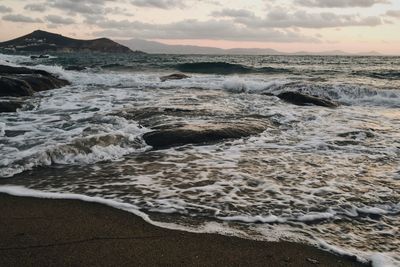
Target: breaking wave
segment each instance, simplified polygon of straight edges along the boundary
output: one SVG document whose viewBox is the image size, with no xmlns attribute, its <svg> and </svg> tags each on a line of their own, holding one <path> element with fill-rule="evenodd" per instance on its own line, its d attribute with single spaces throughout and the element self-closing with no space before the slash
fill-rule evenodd
<svg viewBox="0 0 400 267">
<path fill-rule="evenodd" d="M 199 62 L 197 63 L 186 63 L 177 65 L 176 69 L 182 72 L 194 73 L 211 74 L 240 74 L 261 73 L 268 74 L 268 73 L 272 74 L 283 73 L 290 73 L 291 71 L 287 69 L 279 68 L 265 67 L 259 68 L 251 67 L 239 64 L 235 64 L 223 62 Z"/>
<path fill-rule="evenodd" d="M 375 89 L 364 85 L 348 84 L 332 83 L 334 84 L 325 83 L 297 82 L 276 79 L 269 81 L 246 80 L 238 77 L 225 79 L 223 83 L 222 88 L 227 91 L 235 93 L 266 94 L 276 95 L 284 91 L 294 91 L 320 97 L 328 98 L 339 102 L 344 105 L 361 105 L 384 106 L 394 108 L 400 107 L 400 91 L 393 89 Z"/>
</svg>

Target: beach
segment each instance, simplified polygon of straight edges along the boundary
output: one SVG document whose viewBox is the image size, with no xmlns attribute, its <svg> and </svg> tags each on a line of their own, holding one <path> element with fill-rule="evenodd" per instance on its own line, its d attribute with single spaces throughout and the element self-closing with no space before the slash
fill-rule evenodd
<svg viewBox="0 0 400 267">
<path fill-rule="evenodd" d="M 214 234 L 199 234 L 165 229 L 150 225 L 135 215 L 99 204 L 83 202 L 75 200 L 54 200 L 16 197 L 0 193 L 0 266 L 185 266 L 330 266 L 368 266 L 354 261 L 354 259 L 338 256 L 307 245 L 284 242 L 264 242 L 237 238 Z"/>
<path fill-rule="evenodd" d="M 313 264 L 328 261 L 338 267 L 336 260 L 313 259 L 318 252 L 313 248 L 308 256 L 301 256 L 308 247 L 294 243 L 314 246 L 381 266 L 399 265 L 400 181 L 398 136 L 400 97 L 400 80 L 396 79 L 400 58 L 396 57 L 213 56 L 187 55 L 89 54 L 71 53 L 35 59 L 22 55 L 0 55 L 1 74 L 9 93 L 25 95 L 1 97 L 0 102 L 6 110 L 0 117 L 0 192 L 17 196 L 83 200 L 103 204 L 135 213 L 152 225 L 200 233 L 220 233 L 269 242 L 284 241 L 293 243 L 261 243 L 243 242 L 235 249 L 225 238 L 213 248 L 214 238 L 190 237 L 173 241 L 159 239 L 156 250 L 176 260 L 187 254 L 187 263 L 197 256 L 216 261 L 215 265 L 233 265 L 244 260 L 243 265 L 271 262 L 271 266 Z M 57 258 L 49 250 L 55 240 L 66 244 L 53 251 L 58 256 L 72 241 L 73 258 L 79 259 L 95 253 L 130 260 L 134 251 L 139 263 L 147 252 L 151 257 L 143 265 L 151 265 L 167 256 L 154 255 L 153 251 L 129 239 L 134 233 L 122 231 L 112 235 L 122 239 L 109 239 L 109 229 L 122 229 L 111 225 L 101 229 L 86 230 L 91 235 L 85 235 L 78 215 L 78 221 L 53 220 L 42 229 L 52 229 L 54 221 L 61 224 L 50 233 L 61 233 L 57 236 L 26 238 L 20 230 L 3 245 L 7 247 L 21 239 L 23 245 L 45 244 L 45 248 L 35 248 L 34 258 L 45 260 Z M 65 208 L 51 213 L 56 218 L 72 213 Z M 77 207 L 77 202 L 44 201 L 47 203 L 71 203 L 71 210 Z M 20 255 L 6 252 L 7 257 L 22 261 Z M 116 215 L 107 211 L 98 213 L 112 219 Z M 92 213 L 94 204 L 80 213 Z M 35 226 L 43 222 L 20 220 Z M 89 257 L 103 262 L 103 258 L 95 255 Z M 108 219 L 102 219 L 97 224 L 104 226 Z M 88 227 L 95 226 L 97 222 L 87 221 Z M 148 239 L 148 246 L 154 246 L 154 240 Z M 135 230 L 135 223 L 126 226 Z M 16 232 L 5 228 L 5 233 Z M 14 88 L 15 80 L 21 86 Z M 5 225 L 15 227 L 11 221 Z M 24 88 L 28 82 L 31 90 Z M 255 246 L 255 251 L 246 249 Z"/>
</svg>

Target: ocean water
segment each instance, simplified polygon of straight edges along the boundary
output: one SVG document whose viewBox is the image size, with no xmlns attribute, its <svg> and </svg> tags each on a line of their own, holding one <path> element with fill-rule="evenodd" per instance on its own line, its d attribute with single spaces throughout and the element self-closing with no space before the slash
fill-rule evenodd
<svg viewBox="0 0 400 267">
<path fill-rule="evenodd" d="M 0 55 L 0 64 L 19 65 L 46 70 L 72 82 L 71 86 L 40 93 L 26 100 L 23 108 L 16 113 L 0 113 L 0 191 L 24 195 L 75 196 L 114 203 L 136 210 L 155 225 L 201 232 L 216 232 L 263 240 L 286 240 L 311 244 L 339 253 L 355 255 L 361 260 L 373 260 L 376 266 L 385 261 L 397 266 L 400 260 L 400 57 L 247 56 L 103 55 L 73 54 L 57 54 L 48 59 L 32 60 L 27 56 Z M 144 134 L 165 125 L 184 124 L 240 123 L 254 121 L 269 125 L 264 132 L 247 138 L 156 150 L 146 144 L 142 138 Z M 297 91 L 330 99 L 340 104 L 339 108 L 333 109 L 311 106 L 297 106 L 286 103 L 273 96 L 285 91 Z M 178 72 L 186 72 L 190 79 L 161 82 L 159 77 Z M 83 69 L 74 72 L 70 67 Z"/>
</svg>

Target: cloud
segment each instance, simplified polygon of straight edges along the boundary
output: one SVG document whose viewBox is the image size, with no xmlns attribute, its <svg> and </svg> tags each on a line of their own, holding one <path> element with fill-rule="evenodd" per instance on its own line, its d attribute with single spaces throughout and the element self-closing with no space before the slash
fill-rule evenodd
<svg viewBox="0 0 400 267">
<path fill-rule="evenodd" d="M 24 7 L 25 11 L 26 10 L 37 12 L 42 12 L 46 11 L 46 5 L 44 4 L 29 4 Z"/>
<path fill-rule="evenodd" d="M 95 14 L 104 13 L 104 7 L 105 3 L 113 0 L 87 0 L 83 1 L 79 0 L 48 0 L 48 2 L 49 6 L 65 11 L 69 12 L 73 14 L 75 13 L 86 14 Z"/>
<path fill-rule="evenodd" d="M 111 20 L 100 21 L 98 25 L 104 29 L 95 33 L 98 36 L 108 36 L 122 38 L 127 38 L 162 39 L 197 39 L 220 40 L 245 41 L 283 42 L 320 42 L 317 38 L 305 36 L 290 30 L 256 29 L 237 25 L 228 20 L 210 20 L 206 21 L 190 20 L 185 20 L 178 22 L 167 24 L 153 24 L 136 21 L 131 21 L 123 20 L 121 21 Z"/>
<path fill-rule="evenodd" d="M 366 17 L 362 17 L 358 15 L 340 15 L 332 12 L 312 13 L 305 11 L 288 12 L 284 10 L 273 10 L 267 13 L 266 17 L 262 18 L 254 16 L 240 17 L 234 17 L 232 21 L 254 28 L 313 28 L 317 29 L 324 28 L 346 27 L 355 26 L 376 26 L 381 25 L 385 22 L 379 17 L 372 16 Z"/>
<path fill-rule="evenodd" d="M 7 13 L 12 12 L 12 9 L 3 5 L 0 5 L 0 13 Z"/>
<path fill-rule="evenodd" d="M 134 16 L 127 8 L 123 8 L 118 6 L 110 7 L 105 4 L 110 3 L 122 3 L 125 1 L 103 0 L 84 0 L 86 1 L 78 0 L 47 0 L 48 5 L 52 7 L 66 12 L 70 15 L 80 14 L 86 17 L 87 16 L 104 15 L 108 14 L 128 16 Z"/>
<path fill-rule="evenodd" d="M 164 9 L 181 8 L 185 7 L 184 2 L 183 0 L 135 0 L 131 1 L 132 4 L 139 7 L 147 7 Z"/>
<path fill-rule="evenodd" d="M 331 8 L 353 7 L 370 7 L 376 4 L 386 4 L 391 3 L 387 0 L 295 0 L 295 3 L 301 5 L 309 7 Z"/>
<path fill-rule="evenodd" d="M 391 11 L 387 11 L 386 14 L 387 16 L 391 17 L 400 18 L 400 10 L 389 10 Z"/>
<path fill-rule="evenodd" d="M 33 18 L 18 14 L 14 15 L 15 14 L 9 14 L 11 15 L 6 15 L 2 17 L 3 20 L 13 22 L 31 23 L 42 23 L 42 20 L 37 18 Z"/>
<path fill-rule="evenodd" d="M 242 9 L 225 9 L 218 11 L 214 11 L 211 15 L 215 17 L 254 17 L 254 13 L 250 11 Z"/>
<path fill-rule="evenodd" d="M 49 15 L 45 17 L 46 21 L 47 21 L 53 24 L 60 25 L 67 25 L 74 24 L 75 22 L 73 19 L 69 18 L 65 18 L 60 16 L 54 15 Z"/>
<path fill-rule="evenodd" d="M 111 14 L 127 16 L 133 16 L 135 15 L 126 8 L 116 7 L 106 7 L 104 10 L 105 13 L 107 14 Z"/>
</svg>

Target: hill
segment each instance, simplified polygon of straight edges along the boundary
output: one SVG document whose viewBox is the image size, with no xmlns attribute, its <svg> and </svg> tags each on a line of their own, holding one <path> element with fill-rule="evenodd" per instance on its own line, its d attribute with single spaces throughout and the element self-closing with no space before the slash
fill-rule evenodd
<svg viewBox="0 0 400 267">
<path fill-rule="evenodd" d="M 153 41 L 149 41 L 140 39 L 132 39 L 128 40 L 118 40 L 118 42 L 132 49 L 137 49 L 143 51 L 147 53 L 162 54 L 203 54 L 224 55 L 228 54 L 237 55 L 273 55 L 284 54 L 284 53 L 271 49 L 246 49 L 240 48 L 228 49 L 224 49 L 212 47 L 208 47 L 187 45 L 168 45 L 161 43 Z"/>
<path fill-rule="evenodd" d="M 0 43 L 0 49 L 15 52 L 34 52 L 38 53 L 55 52 L 91 52 L 114 53 L 133 53 L 133 51 L 127 47 L 106 38 L 102 38 L 93 40 L 82 40 L 70 38 L 57 34 L 39 30 L 38 30 L 26 35 L 15 39 Z"/>
<path fill-rule="evenodd" d="M 354 54 L 345 52 L 338 50 L 331 51 L 313 52 L 303 51 L 292 53 L 287 53 L 268 48 L 242 48 L 224 49 L 212 47 L 208 47 L 187 45 L 169 45 L 158 42 L 139 39 L 131 39 L 129 40 L 119 40 L 118 42 L 132 49 L 139 50 L 149 53 L 158 54 L 196 54 L 203 55 L 201 54 L 216 55 L 293 55 L 338 56 L 379 56 L 379 53 L 372 51 L 368 53 L 362 53 Z"/>
</svg>

